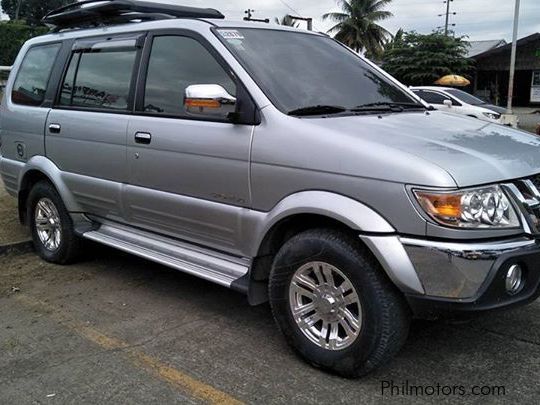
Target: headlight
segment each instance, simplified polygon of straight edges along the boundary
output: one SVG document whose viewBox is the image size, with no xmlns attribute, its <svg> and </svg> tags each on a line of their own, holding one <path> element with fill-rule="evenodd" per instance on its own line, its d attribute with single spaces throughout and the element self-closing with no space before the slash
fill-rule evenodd
<svg viewBox="0 0 540 405">
<path fill-rule="evenodd" d="M 440 224 L 454 227 L 467 228 L 512 228 L 520 225 L 516 212 L 507 197 L 499 186 L 495 185 L 478 188 L 449 192 L 440 192 L 424 190 L 413 190 L 418 201 L 427 214 Z"/>
<path fill-rule="evenodd" d="M 490 119 L 496 120 L 500 119 L 501 115 L 497 113 L 483 112 L 482 114 L 486 117 Z"/>
</svg>

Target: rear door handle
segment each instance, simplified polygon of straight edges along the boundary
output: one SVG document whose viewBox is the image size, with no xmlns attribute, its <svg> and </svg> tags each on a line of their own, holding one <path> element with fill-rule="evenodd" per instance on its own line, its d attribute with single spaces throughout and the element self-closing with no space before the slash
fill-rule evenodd
<svg viewBox="0 0 540 405">
<path fill-rule="evenodd" d="M 51 123 L 49 126 L 49 132 L 52 133 L 56 133 L 56 134 L 61 132 L 61 125 L 57 123 Z"/>
<path fill-rule="evenodd" d="M 135 135 L 135 142 L 141 144 L 150 144 L 151 142 L 152 137 L 150 133 L 144 132 L 137 132 Z"/>
</svg>

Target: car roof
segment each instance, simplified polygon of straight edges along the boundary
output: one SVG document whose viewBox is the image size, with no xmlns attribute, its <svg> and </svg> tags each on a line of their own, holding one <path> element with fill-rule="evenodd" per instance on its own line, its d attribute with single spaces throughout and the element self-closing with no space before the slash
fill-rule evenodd
<svg viewBox="0 0 540 405">
<path fill-rule="evenodd" d="M 70 29 L 57 32 L 52 32 L 29 40 L 27 44 L 31 45 L 46 42 L 104 35 L 157 30 L 164 29 L 185 29 L 197 31 L 207 30 L 213 27 L 218 28 L 236 28 L 243 29 L 247 28 L 285 31 L 315 35 L 321 36 L 326 34 L 274 24 L 255 22 L 215 19 L 178 18 L 134 23 L 128 23 L 92 28 Z"/>
<path fill-rule="evenodd" d="M 413 86 L 409 88 L 412 90 L 437 90 L 441 91 L 452 90 L 453 88 L 438 86 Z"/>
</svg>

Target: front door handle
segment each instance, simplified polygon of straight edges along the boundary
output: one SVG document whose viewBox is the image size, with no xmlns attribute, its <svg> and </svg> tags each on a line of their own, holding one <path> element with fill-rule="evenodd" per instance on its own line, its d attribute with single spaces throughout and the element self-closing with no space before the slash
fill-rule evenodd
<svg viewBox="0 0 540 405">
<path fill-rule="evenodd" d="M 141 144 L 149 144 L 151 143 L 151 139 L 152 137 L 150 133 L 144 132 L 137 132 L 135 135 L 135 142 Z"/>
<path fill-rule="evenodd" d="M 51 123 L 49 126 L 49 132 L 57 134 L 61 132 L 61 125 L 57 123 Z"/>
</svg>

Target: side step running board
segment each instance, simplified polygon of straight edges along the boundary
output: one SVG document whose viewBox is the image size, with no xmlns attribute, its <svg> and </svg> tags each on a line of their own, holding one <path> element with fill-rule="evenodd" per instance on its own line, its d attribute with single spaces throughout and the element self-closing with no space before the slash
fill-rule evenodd
<svg viewBox="0 0 540 405">
<path fill-rule="evenodd" d="M 247 292 L 247 286 L 243 277 L 247 275 L 251 264 L 251 259 L 238 257 L 216 252 L 183 242 L 131 228 L 118 225 L 102 224 L 97 230 L 93 230 L 83 233 L 83 237 L 141 257 L 224 286 Z"/>
</svg>

